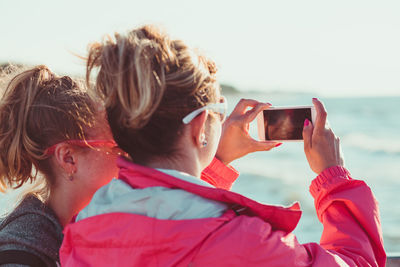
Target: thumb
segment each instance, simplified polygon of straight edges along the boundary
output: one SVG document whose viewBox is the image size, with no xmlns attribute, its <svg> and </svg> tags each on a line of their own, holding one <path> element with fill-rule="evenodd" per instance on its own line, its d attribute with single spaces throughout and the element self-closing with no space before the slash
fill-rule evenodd
<svg viewBox="0 0 400 267">
<path fill-rule="evenodd" d="M 310 149 L 311 149 L 312 139 L 313 127 L 311 123 L 307 118 L 304 122 L 303 131 L 304 148 L 305 152 L 306 151 Z"/>
<path fill-rule="evenodd" d="M 253 139 L 252 141 L 252 145 L 253 151 L 268 151 L 276 147 L 281 145 L 282 143 L 271 141 L 258 141 Z"/>
</svg>

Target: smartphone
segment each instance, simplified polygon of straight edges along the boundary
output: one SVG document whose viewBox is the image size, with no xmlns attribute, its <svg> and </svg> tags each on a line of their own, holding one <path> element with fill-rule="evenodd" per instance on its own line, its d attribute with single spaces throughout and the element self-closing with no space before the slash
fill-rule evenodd
<svg viewBox="0 0 400 267">
<path fill-rule="evenodd" d="M 316 114 L 314 106 L 293 106 L 291 107 L 272 107 L 259 113 L 257 119 L 259 139 L 263 141 L 277 141 L 281 142 L 296 141 L 303 141 L 302 133 L 305 119 L 307 119 L 314 124 Z"/>
</svg>

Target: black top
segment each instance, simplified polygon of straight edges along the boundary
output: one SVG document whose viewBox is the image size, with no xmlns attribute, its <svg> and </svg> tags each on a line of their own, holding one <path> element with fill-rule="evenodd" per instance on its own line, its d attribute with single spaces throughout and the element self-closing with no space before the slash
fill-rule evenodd
<svg viewBox="0 0 400 267">
<path fill-rule="evenodd" d="M 27 258 L 28 253 L 34 256 L 29 258 L 43 261 L 47 266 L 55 266 L 59 261 L 59 251 L 63 238 L 62 227 L 53 211 L 34 196 L 28 195 L 20 204 L 16 209 L 0 221 L 0 254 L 2 258 L 15 256 L 18 251 L 22 251 L 23 258 Z M 21 266 L 27 266 L 22 264 Z"/>
</svg>

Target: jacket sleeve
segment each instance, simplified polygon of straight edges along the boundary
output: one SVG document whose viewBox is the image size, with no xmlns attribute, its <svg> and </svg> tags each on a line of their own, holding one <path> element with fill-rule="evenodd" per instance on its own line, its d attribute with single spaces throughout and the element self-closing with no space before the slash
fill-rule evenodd
<svg viewBox="0 0 400 267">
<path fill-rule="evenodd" d="M 253 245 L 245 246 L 251 261 L 268 263 L 274 266 L 285 266 L 284 262 L 294 262 L 289 266 L 385 266 L 386 256 L 383 246 L 383 241 L 378 206 L 376 201 L 370 189 L 363 181 L 352 179 L 348 171 L 344 167 L 335 166 L 325 170 L 313 181 L 310 187 L 310 192 L 314 198 L 317 215 L 324 227 L 320 244 L 314 243 L 300 244 L 292 233 L 285 233 L 281 231 L 273 231 L 269 229 L 253 234 L 253 238 L 249 237 Z"/>
<path fill-rule="evenodd" d="M 213 161 L 210 164 L 206 169 L 204 169 L 201 175 L 201 179 L 206 182 L 218 188 L 230 190 L 234 181 L 238 178 L 239 174 L 233 167 L 229 165 L 225 165 L 216 158 L 214 157 Z"/>
<path fill-rule="evenodd" d="M 318 218 L 323 225 L 323 233 L 320 242 L 320 246 L 334 255 L 338 255 L 350 265 L 359 266 L 385 266 L 386 260 L 386 255 L 383 246 L 383 241 L 378 204 L 371 190 L 363 181 L 352 179 L 349 172 L 343 167 L 335 166 L 327 169 L 320 174 L 312 183 L 310 187 L 310 191 L 313 197 Z M 317 256 L 321 253 L 325 253 L 315 244 L 308 244 L 306 246 L 310 254 Z"/>
</svg>

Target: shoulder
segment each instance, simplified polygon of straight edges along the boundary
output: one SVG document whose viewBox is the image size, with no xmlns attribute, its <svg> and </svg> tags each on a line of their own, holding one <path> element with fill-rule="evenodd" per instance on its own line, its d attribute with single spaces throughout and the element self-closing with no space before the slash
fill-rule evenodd
<svg viewBox="0 0 400 267">
<path fill-rule="evenodd" d="M 55 232 L 62 233 L 62 228 L 56 216 L 53 211 L 38 199 L 33 196 L 27 196 L 15 209 L 15 210 L 2 220 L 0 226 L 0 234 L 10 232 L 15 233 L 19 233 L 23 235 L 27 234 L 31 235 L 41 231 L 42 235 L 44 230 L 50 233 Z"/>
<path fill-rule="evenodd" d="M 38 254 L 43 254 L 52 259 L 58 260 L 58 251 L 63 238 L 62 229 L 55 216 L 40 200 L 29 197 L 22 201 L 20 205 L 1 222 L 0 227 L 0 251 L 13 249 L 31 252 L 33 251 Z"/>
<path fill-rule="evenodd" d="M 34 242 L 40 242 L 57 233 L 57 228 L 51 220 L 41 214 L 35 213 L 35 211 L 14 215 L 16 214 L 10 214 L 2 223 L 0 227 L 0 246 L 7 240 L 13 241 L 24 240 Z"/>
</svg>

